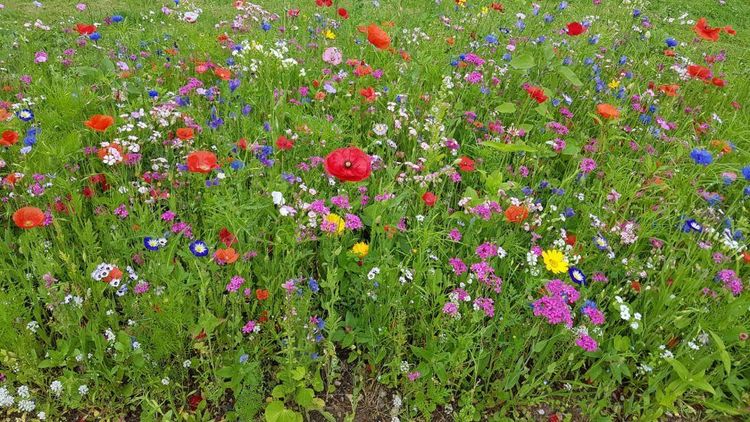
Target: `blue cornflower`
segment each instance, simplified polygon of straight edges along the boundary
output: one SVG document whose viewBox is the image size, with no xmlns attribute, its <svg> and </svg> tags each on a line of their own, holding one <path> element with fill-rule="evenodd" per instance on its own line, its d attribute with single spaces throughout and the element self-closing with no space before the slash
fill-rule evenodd
<svg viewBox="0 0 750 422">
<path fill-rule="evenodd" d="M 568 207 L 564 210 L 563 214 L 566 218 L 570 218 L 576 215 L 575 214 L 575 213 L 573 209 L 574 208 Z"/>
<path fill-rule="evenodd" d="M 498 39 L 495 35 L 491 34 L 490 34 L 485 37 L 485 41 L 489 44 L 496 44 L 498 43 Z"/>
<path fill-rule="evenodd" d="M 271 29 L 271 24 L 267 22 L 263 22 L 262 26 L 260 27 L 265 31 L 267 31 Z"/>
<path fill-rule="evenodd" d="M 713 158 L 712 154 L 708 151 L 700 148 L 696 148 L 691 151 L 690 156 L 694 161 L 697 165 L 698 164 L 705 166 L 712 164 Z"/>
<path fill-rule="evenodd" d="M 743 177 L 747 180 L 750 180 L 750 165 L 742 168 L 741 173 Z"/>
<path fill-rule="evenodd" d="M 317 293 L 319 290 L 319 285 L 315 279 L 311 278 L 310 278 L 308 282 L 308 286 L 313 293 Z"/>
<path fill-rule="evenodd" d="M 97 32 L 95 32 L 89 35 L 89 39 L 93 41 L 97 41 L 101 38 L 101 34 Z"/>
<path fill-rule="evenodd" d="M 641 11 L 638 9 L 634 9 L 632 15 L 634 17 L 639 17 L 641 15 Z"/>
<path fill-rule="evenodd" d="M 159 96 L 159 95 L 158 91 L 152 89 L 148 91 L 148 94 L 150 98 L 155 98 Z"/>
<path fill-rule="evenodd" d="M 124 20 L 123 16 L 119 15 L 114 15 L 111 17 L 111 21 L 115 23 L 118 23 L 123 21 Z"/>
<path fill-rule="evenodd" d="M 189 248 L 192 254 L 197 257 L 204 257 L 208 255 L 209 249 L 205 242 L 201 240 L 197 240 L 190 243 Z"/>
<path fill-rule="evenodd" d="M 674 47 L 678 45 L 678 42 L 673 38 L 667 38 L 665 41 L 666 45 L 669 47 Z"/>
</svg>

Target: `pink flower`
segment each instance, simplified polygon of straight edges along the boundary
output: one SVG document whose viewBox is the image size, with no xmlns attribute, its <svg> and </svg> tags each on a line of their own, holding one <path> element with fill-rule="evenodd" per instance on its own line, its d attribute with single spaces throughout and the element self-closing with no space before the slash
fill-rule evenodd
<svg viewBox="0 0 750 422">
<path fill-rule="evenodd" d="M 35 58 L 34 60 L 35 64 L 43 63 L 47 61 L 48 57 L 47 53 L 43 51 L 40 51 L 35 53 Z"/>
<path fill-rule="evenodd" d="M 335 66 L 341 63 L 343 58 L 342 52 L 336 47 L 328 47 L 323 53 L 322 57 L 323 61 L 327 63 Z"/>
<path fill-rule="evenodd" d="M 255 332 L 259 332 L 261 327 L 257 326 L 257 325 L 255 321 L 251 320 L 250 320 L 243 326 L 242 331 L 245 334 L 249 334 Z"/>
<path fill-rule="evenodd" d="M 576 345 L 577 345 L 586 351 L 591 352 L 595 352 L 598 348 L 598 343 L 591 337 L 583 333 L 576 341 Z"/>
<path fill-rule="evenodd" d="M 442 312 L 452 317 L 456 317 L 458 314 L 458 306 L 456 303 L 452 302 L 447 302 L 443 307 Z"/>
<path fill-rule="evenodd" d="M 149 283 L 147 282 L 139 282 L 134 288 L 134 293 L 138 294 L 142 294 L 147 292 L 149 289 Z"/>
<path fill-rule="evenodd" d="M 421 373 L 418 371 L 413 371 L 415 372 L 410 372 L 407 376 L 410 381 L 413 382 L 421 376 Z"/>
<path fill-rule="evenodd" d="M 83 3 L 79 3 L 76 5 L 76 9 L 79 11 L 83 11 L 86 10 L 87 6 L 87 5 Z"/>
</svg>

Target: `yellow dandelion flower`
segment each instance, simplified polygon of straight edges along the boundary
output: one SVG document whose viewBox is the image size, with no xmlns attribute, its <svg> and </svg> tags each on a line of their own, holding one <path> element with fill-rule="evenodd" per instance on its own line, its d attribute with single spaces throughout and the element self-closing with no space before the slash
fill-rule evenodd
<svg viewBox="0 0 750 422">
<path fill-rule="evenodd" d="M 327 39 L 333 40 L 336 38 L 336 34 L 331 30 L 330 29 L 326 29 L 323 33 L 324 37 Z"/>
<path fill-rule="evenodd" d="M 552 273 L 557 274 L 564 273 L 568 271 L 568 263 L 565 258 L 562 252 L 558 250 L 553 249 L 551 250 L 543 251 L 542 254 L 543 260 L 547 270 L 551 271 Z"/>
<path fill-rule="evenodd" d="M 616 80 L 612 80 L 608 85 L 611 89 L 615 89 L 615 88 L 619 87 L 620 83 L 620 81 Z"/>
<path fill-rule="evenodd" d="M 369 245 L 363 242 L 359 242 L 354 244 L 351 250 L 353 254 L 357 256 L 360 259 L 362 259 L 369 254 Z"/>
</svg>

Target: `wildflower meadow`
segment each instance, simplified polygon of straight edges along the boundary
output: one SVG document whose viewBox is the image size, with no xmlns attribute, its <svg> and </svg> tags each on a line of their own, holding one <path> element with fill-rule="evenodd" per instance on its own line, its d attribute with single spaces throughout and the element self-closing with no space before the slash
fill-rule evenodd
<svg viewBox="0 0 750 422">
<path fill-rule="evenodd" d="M 743 0 L 254 0 L 0 0 L 0 421 L 682 421 L 750 420 L 750 70 L 750 3 Z"/>
</svg>

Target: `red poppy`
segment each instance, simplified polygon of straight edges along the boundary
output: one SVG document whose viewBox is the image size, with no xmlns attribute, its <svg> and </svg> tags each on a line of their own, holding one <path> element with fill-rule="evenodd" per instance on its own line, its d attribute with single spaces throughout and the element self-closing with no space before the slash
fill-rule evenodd
<svg viewBox="0 0 750 422">
<path fill-rule="evenodd" d="M 24 229 L 30 229 L 36 227 L 42 226 L 45 219 L 45 216 L 41 209 L 34 207 L 23 207 L 13 213 L 12 218 L 17 227 Z"/>
<path fill-rule="evenodd" d="M 219 67 L 215 67 L 217 68 L 214 68 L 214 74 L 222 80 L 228 81 L 231 77 L 231 70 Z"/>
<path fill-rule="evenodd" d="M 743 260 L 745 264 L 750 264 L 750 252 L 746 251 L 744 251 L 743 254 Z"/>
<path fill-rule="evenodd" d="M 596 108 L 598 114 L 602 117 L 609 120 L 616 119 L 620 116 L 619 110 L 615 106 L 608 104 L 604 103 L 602 104 L 598 104 Z"/>
<path fill-rule="evenodd" d="M 348 11 L 344 8 L 339 8 L 337 11 L 338 15 L 342 18 L 344 19 L 348 19 L 349 17 Z"/>
<path fill-rule="evenodd" d="M 525 89 L 531 98 L 533 98 L 536 102 L 540 104 L 545 102 L 548 98 L 544 93 L 543 89 L 535 86 L 529 86 L 525 87 Z"/>
<path fill-rule="evenodd" d="M 301 9 L 289 9 L 287 13 L 289 17 L 295 17 L 299 16 L 300 10 Z"/>
<path fill-rule="evenodd" d="M 703 66 L 697 65 L 689 65 L 687 69 L 688 73 L 691 77 L 698 78 L 704 80 L 708 80 L 711 76 L 711 70 Z"/>
<path fill-rule="evenodd" d="M 577 22 L 572 22 L 567 24 L 567 31 L 568 35 L 573 36 L 577 36 L 584 33 L 586 29 L 581 23 Z"/>
<path fill-rule="evenodd" d="M 711 81 L 713 85 L 717 86 L 718 87 L 723 87 L 726 85 L 726 81 L 717 77 L 714 77 Z"/>
<path fill-rule="evenodd" d="M 370 102 L 374 102 L 376 98 L 375 92 L 373 88 L 372 87 L 368 87 L 360 90 L 360 94 L 364 97 L 366 101 Z"/>
<path fill-rule="evenodd" d="M 184 141 L 192 139 L 194 136 L 194 130 L 191 128 L 184 128 L 184 127 L 176 130 L 176 135 L 179 139 Z"/>
<path fill-rule="evenodd" d="M 491 8 L 497 11 L 502 12 L 504 11 L 504 5 L 501 3 L 497 2 L 493 2 L 491 5 Z"/>
<path fill-rule="evenodd" d="M 677 92 L 679 88 L 679 85 L 675 84 L 672 84 L 668 85 L 663 85 L 659 86 L 659 91 L 663 93 L 668 96 L 673 97 L 677 95 Z"/>
<path fill-rule="evenodd" d="M 239 255 L 234 249 L 230 247 L 230 248 L 221 249 L 217 249 L 217 250 L 214 254 L 214 258 L 218 264 L 222 265 L 227 264 L 231 264 L 237 261 Z"/>
<path fill-rule="evenodd" d="M 255 293 L 257 300 L 261 301 L 264 300 L 268 299 L 269 295 L 269 294 L 268 290 L 264 289 L 256 289 Z"/>
<path fill-rule="evenodd" d="M 462 156 L 459 161 L 458 165 L 461 171 L 467 172 L 471 172 L 475 170 L 475 161 L 472 159 L 466 156 Z"/>
<path fill-rule="evenodd" d="M 377 48 L 381 50 L 387 49 L 390 45 L 391 40 L 387 33 L 375 24 L 371 24 L 366 27 L 359 27 L 358 29 L 359 31 L 367 34 L 367 38 L 369 42 Z"/>
<path fill-rule="evenodd" d="M 188 405 L 191 411 L 195 411 L 203 400 L 203 398 L 199 392 L 197 392 L 190 395 L 187 400 L 188 401 Z"/>
<path fill-rule="evenodd" d="M 247 145 L 248 147 L 247 140 L 244 138 L 240 138 L 236 143 L 237 147 L 238 147 L 243 150 L 247 150 Z"/>
<path fill-rule="evenodd" d="M 332 6 L 333 3 L 332 0 L 316 0 L 316 5 L 322 7 L 328 7 Z"/>
<path fill-rule="evenodd" d="M 631 288 L 637 293 L 639 293 L 641 290 L 641 284 L 637 281 L 632 281 L 631 284 Z"/>
<path fill-rule="evenodd" d="M 2 132 L 2 136 L 0 139 L 0 146 L 9 147 L 13 145 L 18 142 L 19 137 L 18 133 L 12 130 L 7 130 Z"/>
<path fill-rule="evenodd" d="M 701 38 L 706 40 L 715 42 L 718 41 L 722 28 L 712 28 L 707 25 L 707 21 L 705 17 L 698 20 L 693 28 L 696 34 Z"/>
<path fill-rule="evenodd" d="M 199 173 L 210 173 L 214 169 L 218 167 L 216 154 L 208 151 L 194 151 L 187 156 L 187 167 L 190 172 Z"/>
<path fill-rule="evenodd" d="M 92 116 L 89 120 L 84 123 L 87 127 L 99 132 L 103 132 L 114 123 L 114 119 L 112 116 L 106 115 L 97 114 Z"/>
<path fill-rule="evenodd" d="M 95 25 L 91 24 L 92 25 L 80 24 L 82 23 L 77 23 L 76 25 L 76 29 L 80 36 L 81 35 L 90 35 L 95 32 L 96 32 L 97 29 Z"/>
<path fill-rule="evenodd" d="M 229 247 L 233 245 L 233 244 L 237 242 L 237 239 L 235 235 L 230 232 L 227 228 L 222 228 L 219 233 L 220 241 L 227 247 Z"/>
<path fill-rule="evenodd" d="M 565 242 L 566 244 L 571 246 L 575 246 L 577 239 L 576 235 L 571 233 L 567 233 L 566 235 Z"/>
<path fill-rule="evenodd" d="M 355 182 L 367 179 L 371 173 L 371 161 L 370 156 L 358 148 L 354 147 L 340 148 L 333 151 L 325 158 L 324 167 L 327 173 L 343 181 L 348 181 Z"/>
<path fill-rule="evenodd" d="M 424 203 L 428 206 L 430 207 L 434 206 L 438 198 L 437 197 L 434 193 L 428 191 L 423 194 L 421 198 Z"/>
<path fill-rule="evenodd" d="M 290 139 L 289 139 L 283 135 L 282 135 L 278 137 L 276 141 L 276 145 L 279 150 L 290 150 L 292 149 L 294 145 L 294 141 Z"/>
<path fill-rule="evenodd" d="M 525 206 L 519 205 L 512 205 L 506 209 L 504 214 L 506 218 L 506 221 L 513 223 L 522 223 L 528 216 L 528 210 Z"/>
</svg>

